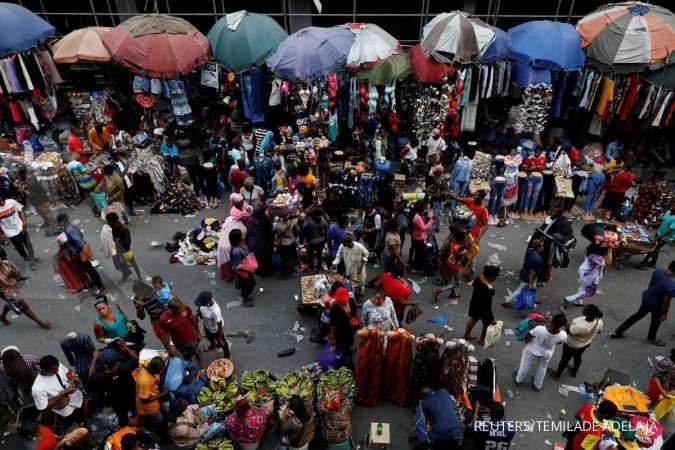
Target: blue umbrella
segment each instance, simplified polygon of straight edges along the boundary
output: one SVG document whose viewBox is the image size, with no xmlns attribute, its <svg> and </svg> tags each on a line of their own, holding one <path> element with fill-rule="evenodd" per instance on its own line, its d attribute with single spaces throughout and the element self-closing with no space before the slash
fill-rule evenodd
<svg viewBox="0 0 675 450">
<path fill-rule="evenodd" d="M 516 61 L 512 63 L 511 80 L 515 85 L 526 87 L 530 85 L 541 83 L 551 84 L 551 71 L 548 69 L 537 68 L 530 65 Z"/>
<path fill-rule="evenodd" d="M 536 68 L 556 70 L 571 70 L 580 68 L 585 63 L 585 56 L 581 48 L 580 37 L 572 25 L 565 23 L 546 21 L 530 21 L 509 29 L 508 33 L 511 39 L 511 59 L 531 65 Z"/>
<path fill-rule="evenodd" d="M 29 49 L 43 42 L 49 37 L 55 35 L 55 28 L 38 16 L 22 6 L 16 4 L 0 2 L 0 39 L 0 56 L 15 52 L 21 52 Z"/>
<path fill-rule="evenodd" d="M 267 65 L 277 75 L 284 78 L 297 79 L 313 79 L 326 74 L 345 64 L 347 56 L 354 41 L 354 34 L 342 25 L 328 28 L 318 27 L 310 27 L 304 28 L 292 34 L 280 44 L 275 53 L 267 59 Z"/>
<path fill-rule="evenodd" d="M 510 56 L 511 40 L 508 33 L 498 28 L 494 27 L 495 37 L 493 41 L 489 46 L 482 56 L 479 57 L 478 62 L 482 64 L 489 64 L 499 60 L 506 59 Z"/>
</svg>

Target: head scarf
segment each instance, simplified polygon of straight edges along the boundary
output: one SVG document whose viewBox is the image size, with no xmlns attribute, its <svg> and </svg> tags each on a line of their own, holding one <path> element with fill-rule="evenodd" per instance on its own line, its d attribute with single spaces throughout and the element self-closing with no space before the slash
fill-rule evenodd
<svg viewBox="0 0 675 450">
<path fill-rule="evenodd" d="M 244 200 L 243 196 L 241 194 L 237 193 L 232 193 L 229 198 L 231 206 L 238 203 Z"/>
<path fill-rule="evenodd" d="M 233 219 L 234 220 L 239 222 L 243 222 L 247 220 L 251 217 L 250 206 L 246 205 L 248 207 L 244 209 L 246 210 L 241 210 L 237 208 L 233 207 L 230 211 L 230 215 Z"/>
</svg>

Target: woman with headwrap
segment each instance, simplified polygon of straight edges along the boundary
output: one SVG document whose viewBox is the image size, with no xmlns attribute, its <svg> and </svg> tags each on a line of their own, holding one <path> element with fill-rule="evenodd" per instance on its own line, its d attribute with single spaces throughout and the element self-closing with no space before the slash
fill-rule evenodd
<svg viewBox="0 0 675 450">
<path fill-rule="evenodd" d="M 234 278 L 234 272 L 230 263 L 230 257 L 231 247 L 229 239 L 230 232 L 236 229 L 240 229 L 245 239 L 247 232 L 247 224 L 251 217 L 251 207 L 244 201 L 242 196 L 237 193 L 230 194 L 230 214 L 225 220 L 221 229 L 221 235 L 218 245 L 217 260 L 221 279 L 229 281 Z"/>
</svg>

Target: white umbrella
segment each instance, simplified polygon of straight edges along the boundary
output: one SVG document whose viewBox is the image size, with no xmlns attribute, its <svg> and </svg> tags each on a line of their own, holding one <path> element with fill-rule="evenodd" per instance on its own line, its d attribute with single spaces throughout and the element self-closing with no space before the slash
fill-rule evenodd
<svg viewBox="0 0 675 450">
<path fill-rule="evenodd" d="M 495 30 L 480 19 L 473 17 L 462 11 L 454 11 L 447 13 L 442 13 L 432 19 L 423 29 L 423 38 L 421 44 L 422 51 L 428 56 L 432 56 L 440 62 L 449 63 L 457 62 L 464 63 L 472 63 L 486 51 L 495 38 Z"/>
<path fill-rule="evenodd" d="M 374 62 L 385 59 L 398 52 L 400 46 L 398 40 L 375 24 L 365 23 L 351 23 L 346 25 L 355 35 L 354 43 L 352 45 L 347 58 L 347 65 L 354 66 L 360 66 L 361 64 Z"/>
</svg>

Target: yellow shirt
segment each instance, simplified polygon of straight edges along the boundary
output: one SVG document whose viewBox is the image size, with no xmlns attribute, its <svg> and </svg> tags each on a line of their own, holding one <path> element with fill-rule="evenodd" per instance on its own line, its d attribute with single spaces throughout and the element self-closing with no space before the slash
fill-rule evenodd
<svg viewBox="0 0 675 450">
<path fill-rule="evenodd" d="M 615 82 L 608 78 L 603 78 L 600 95 L 597 102 L 596 111 L 601 118 L 605 117 L 608 111 L 608 107 L 610 102 L 614 101 L 614 92 Z"/>
<path fill-rule="evenodd" d="M 88 140 L 89 144 L 94 151 L 101 151 L 103 146 L 104 142 L 108 142 L 109 145 L 108 150 L 110 150 L 112 146 L 112 141 L 110 133 L 106 127 L 103 127 L 102 131 L 100 134 L 96 132 L 96 128 L 91 128 L 88 132 Z"/>
<path fill-rule="evenodd" d="M 159 411 L 160 407 L 160 402 L 158 399 L 148 403 L 143 403 L 140 399 L 145 399 L 159 395 L 160 391 L 159 392 L 160 375 L 153 374 L 144 367 L 141 366 L 132 373 L 133 377 L 136 383 L 136 407 L 138 415 L 150 415 Z"/>
</svg>

